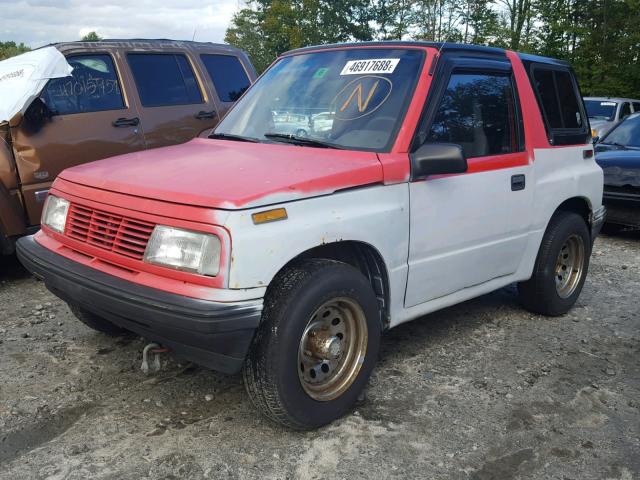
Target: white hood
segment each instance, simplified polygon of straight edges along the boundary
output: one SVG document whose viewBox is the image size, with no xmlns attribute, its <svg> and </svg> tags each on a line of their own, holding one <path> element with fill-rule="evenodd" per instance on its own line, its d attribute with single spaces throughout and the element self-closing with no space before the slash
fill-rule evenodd
<svg viewBox="0 0 640 480">
<path fill-rule="evenodd" d="M 73 70 L 64 57 L 55 47 L 47 47 L 22 54 L 0 62 L 0 122 L 9 121 L 19 112 L 23 113 L 31 103 L 40 93 L 49 79 L 69 76 Z"/>
</svg>

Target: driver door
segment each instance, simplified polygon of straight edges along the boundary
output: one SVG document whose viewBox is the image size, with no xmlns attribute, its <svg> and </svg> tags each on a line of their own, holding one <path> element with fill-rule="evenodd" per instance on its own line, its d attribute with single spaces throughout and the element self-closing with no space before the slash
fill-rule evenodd
<svg viewBox="0 0 640 480">
<path fill-rule="evenodd" d="M 466 174 L 433 176 L 410 183 L 410 230 L 409 271 L 405 302 L 407 308 L 457 292 L 515 272 L 523 255 L 530 223 L 527 213 L 532 201 L 531 171 L 524 145 L 516 86 L 508 60 L 503 61 L 444 57 L 439 66 L 438 83 L 432 85 L 423 122 L 418 132 L 415 148 L 427 142 L 460 144 L 469 164 Z"/>
</svg>

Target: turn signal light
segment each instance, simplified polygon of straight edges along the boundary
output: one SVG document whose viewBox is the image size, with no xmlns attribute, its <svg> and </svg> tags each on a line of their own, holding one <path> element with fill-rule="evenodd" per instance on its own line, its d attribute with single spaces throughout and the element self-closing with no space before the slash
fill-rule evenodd
<svg viewBox="0 0 640 480">
<path fill-rule="evenodd" d="M 287 212 L 285 208 L 280 208 L 256 213 L 252 214 L 252 217 L 254 224 L 259 224 L 271 222 L 280 220 L 284 220 L 288 218 Z"/>
</svg>

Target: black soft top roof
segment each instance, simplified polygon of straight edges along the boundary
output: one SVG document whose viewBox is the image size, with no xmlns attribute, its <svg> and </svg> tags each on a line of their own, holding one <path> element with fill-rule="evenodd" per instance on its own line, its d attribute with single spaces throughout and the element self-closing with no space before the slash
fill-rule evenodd
<svg viewBox="0 0 640 480">
<path fill-rule="evenodd" d="M 302 53 L 310 51 L 338 49 L 346 47 L 360 47 L 365 48 L 369 46 L 379 46 L 400 47 L 417 46 L 434 48 L 446 52 L 470 52 L 503 57 L 506 55 L 506 49 L 479 45 L 455 43 L 449 42 L 413 41 L 372 41 L 370 42 L 352 42 L 303 47 L 286 52 L 282 55 L 284 56 Z M 518 53 L 521 59 L 526 61 L 567 66 L 567 62 L 547 57 L 540 56 L 522 53 Z"/>
</svg>

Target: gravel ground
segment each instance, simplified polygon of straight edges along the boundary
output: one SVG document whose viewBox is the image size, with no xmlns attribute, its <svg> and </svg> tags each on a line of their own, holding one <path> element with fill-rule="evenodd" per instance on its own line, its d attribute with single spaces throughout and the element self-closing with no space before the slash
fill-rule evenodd
<svg viewBox="0 0 640 480">
<path fill-rule="evenodd" d="M 142 339 L 115 340 L 95 333 L 74 319 L 66 305 L 47 292 L 42 283 L 30 278 L 13 258 L 0 259 L 0 478 L 15 480 L 40 478 L 59 479 L 233 478 L 369 479 L 373 478 L 488 479 L 630 480 L 640 478 L 640 233 L 600 237 L 595 245 L 589 277 L 576 307 L 564 318 L 545 318 L 527 313 L 519 307 L 513 286 L 398 327 L 384 336 L 381 357 L 364 401 L 350 415 L 319 431 L 302 433 L 288 431 L 273 425 L 253 411 L 239 376 L 227 376 L 187 365 L 168 355 L 158 376 L 145 377 L 140 370 Z"/>
</svg>

